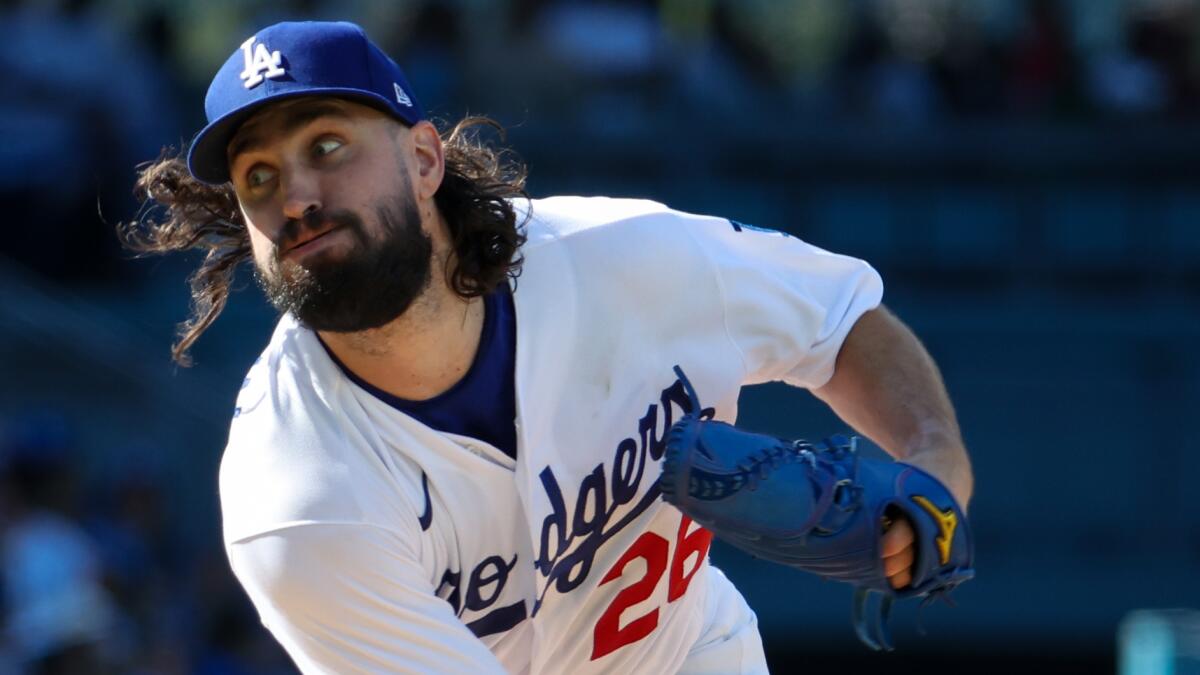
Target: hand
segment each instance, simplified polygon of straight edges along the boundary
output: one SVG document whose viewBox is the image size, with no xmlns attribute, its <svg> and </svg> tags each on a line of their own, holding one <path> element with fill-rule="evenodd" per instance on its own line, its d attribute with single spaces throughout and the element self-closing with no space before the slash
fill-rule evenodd
<svg viewBox="0 0 1200 675">
<path fill-rule="evenodd" d="M 907 518 L 902 517 L 894 520 L 884 518 L 884 533 L 881 540 L 881 551 L 885 574 L 891 586 L 897 590 L 909 585 L 913 577 L 912 569 L 915 559 L 915 534 L 912 526 Z"/>
</svg>

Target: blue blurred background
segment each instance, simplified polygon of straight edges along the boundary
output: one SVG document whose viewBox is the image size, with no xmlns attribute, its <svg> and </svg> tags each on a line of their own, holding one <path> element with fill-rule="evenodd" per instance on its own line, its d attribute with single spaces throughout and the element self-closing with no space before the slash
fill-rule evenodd
<svg viewBox="0 0 1200 675">
<path fill-rule="evenodd" d="M 357 21 L 406 68 L 425 107 L 447 122 L 472 112 L 491 115 L 509 127 L 508 141 L 531 166 L 531 192 L 649 197 L 674 207 L 786 230 L 818 245 L 866 258 L 884 273 L 887 303 L 921 335 L 943 370 L 976 465 L 977 491 L 971 514 L 978 540 L 978 578 L 956 593 L 958 607 L 930 606 L 919 616 L 906 605 L 893 620 L 900 652 L 873 656 L 852 638 L 848 590 L 717 547 L 713 554 L 756 608 L 775 672 L 1115 672 L 1119 621 L 1132 609 L 1199 606 L 1200 451 L 1192 424 L 1200 408 L 1200 192 L 1200 3 L 1192 0 L 807 0 L 408 1 L 2 0 L 0 9 L 0 203 L 8 221 L 0 245 L 0 673 L 288 673 L 293 667 L 261 627 L 228 570 L 220 542 L 215 476 L 235 392 L 275 320 L 248 276 L 223 316 L 194 349 L 196 367 L 179 370 L 168 360 L 174 325 L 188 315 L 185 279 L 196 259 L 133 260 L 117 246 L 111 225 L 135 217 L 134 166 L 181 145 L 203 124 L 202 93 L 216 67 L 257 27 L 284 18 L 345 18 Z M 769 385 L 744 392 L 741 424 L 785 435 L 813 437 L 844 427 L 806 393 Z"/>
</svg>

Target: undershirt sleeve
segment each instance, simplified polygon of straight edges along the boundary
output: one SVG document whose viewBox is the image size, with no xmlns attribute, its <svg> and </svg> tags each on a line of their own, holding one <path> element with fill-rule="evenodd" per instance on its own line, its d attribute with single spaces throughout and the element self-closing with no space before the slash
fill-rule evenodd
<svg viewBox="0 0 1200 675">
<path fill-rule="evenodd" d="M 317 524 L 290 526 L 234 542 L 227 547 L 231 565 L 268 628 L 304 673 L 396 672 L 417 673 L 504 673 L 498 659 L 461 623 L 448 602 L 436 596 L 410 545 L 394 532 L 364 524 Z"/>
</svg>

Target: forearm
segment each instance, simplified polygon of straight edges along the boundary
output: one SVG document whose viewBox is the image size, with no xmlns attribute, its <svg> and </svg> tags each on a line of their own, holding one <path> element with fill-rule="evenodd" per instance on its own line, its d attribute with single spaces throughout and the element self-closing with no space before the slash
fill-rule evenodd
<svg viewBox="0 0 1200 675">
<path fill-rule="evenodd" d="M 849 333 L 839 353 L 832 378 L 814 393 L 845 421 L 896 458 L 923 468 L 944 482 L 965 509 L 973 490 L 973 475 L 952 405 L 936 365 L 914 334 L 883 306 L 863 315 Z"/>
</svg>

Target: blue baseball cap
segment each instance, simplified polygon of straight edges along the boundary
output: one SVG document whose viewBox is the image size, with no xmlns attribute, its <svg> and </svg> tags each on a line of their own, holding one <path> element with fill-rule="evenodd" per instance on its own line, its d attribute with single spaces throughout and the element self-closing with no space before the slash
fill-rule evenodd
<svg viewBox="0 0 1200 675">
<path fill-rule="evenodd" d="M 220 184 L 230 180 L 226 150 L 229 142 L 241 124 L 266 104 L 283 99 L 307 96 L 332 96 L 353 99 L 388 112 L 410 126 L 423 119 L 424 115 L 403 73 L 396 63 L 368 39 L 360 26 L 346 22 L 283 22 L 267 27 L 248 39 L 230 56 L 211 82 L 204 102 L 208 124 L 194 138 L 188 153 L 188 168 L 195 178 L 210 184 Z"/>
</svg>

